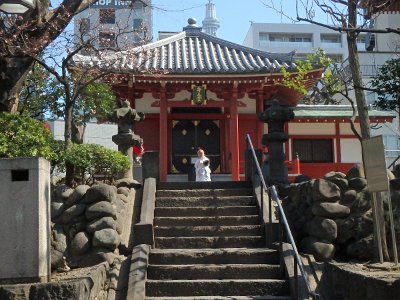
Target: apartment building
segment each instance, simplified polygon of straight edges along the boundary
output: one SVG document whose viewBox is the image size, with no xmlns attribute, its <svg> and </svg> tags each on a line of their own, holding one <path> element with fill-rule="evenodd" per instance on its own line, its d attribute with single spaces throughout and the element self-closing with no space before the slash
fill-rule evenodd
<svg viewBox="0 0 400 300">
<path fill-rule="evenodd" d="M 75 39 L 82 38 L 86 40 L 92 40 L 96 48 L 112 48 L 125 49 L 145 42 L 151 38 L 152 28 L 152 19 L 151 0 L 131 0 L 127 1 L 115 0 L 99 0 L 77 15 L 74 19 L 74 33 Z"/>
<path fill-rule="evenodd" d="M 263 50 L 274 52 L 286 52 L 292 50 L 296 50 L 296 57 L 302 58 L 315 51 L 319 48 L 324 49 L 327 55 L 336 61 L 341 62 L 348 56 L 346 36 L 330 29 L 312 24 L 294 24 L 272 23 L 252 23 L 244 40 L 243 45 Z M 365 35 L 361 35 L 358 42 L 359 49 L 365 49 Z"/>
</svg>

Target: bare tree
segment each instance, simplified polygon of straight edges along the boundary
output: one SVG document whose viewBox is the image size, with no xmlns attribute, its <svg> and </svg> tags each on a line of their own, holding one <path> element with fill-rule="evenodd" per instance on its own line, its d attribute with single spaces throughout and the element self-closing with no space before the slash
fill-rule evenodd
<svg viewBox="0 0 400 300">
<path fill-rule="evenodd" d="M 369 21 L 380 12 L 391 8 L 395 1 L 391 0 L 296 0 L 296 17 L 294 18 L 285 14 L 274 5 L 273 1 L 263 2 L 266 6 L 280 12 L 287 17 L 297 22 L 301 21 L 306 22 L 327 28 L 342 33 L 346 34 L 348 49 L 348 59 L 351 78 L 351 84 L 354 91 L 361 132 L 361 136 L 357 134 L 357 137 L 361 140 L 371 138 L 370 125 L 368 113 L 368 108 L 364 93 L 365 88 L 362 81 L 357 48 L 357 38 L 361 32 L 380 33 L 393 33 L 400 34 L 400 28 L 372 28 Z M 316 7 L 323 12 L 330 18 L 332 25 L 316 21 L 313 19 Z M 356 118 L 354 103 L 348 93 L 349 88 L 347 83 L 345 83 L 345 88 L 341 94 L 352 104 L 354 113 L 352 117 L 353 123 L 352 129 L 355 133 L 354 122 L 355 116 Z M 385 229 L 384 224 L 378 229 L 383 237 L 382 246 L 385 258 L 389 258 L 387 247 Z M 379 203 L 376 214 L 383 220 L 383 204 Z M 378 241 L 375 238 L 375 260 L 378 257 L 377 250 Z M 364 20 L 360 24 L 356 24 L 358 19 Z"/>
<path fill-rule="evenodd" d="M 339 0 L 296 0 L 296 16 L 290 16 L 286 14 L 270 0 L 271 1 L 263 1 L 264 5 L 280 13 L 294 22 L 306 22 L 327 28 L 342 33 L 346 34 L 348 49 L 348 63 L 352 81 L 352 87 L 354 91 L 357 106 L 357 110 L 360 122 L 361 134 L 362 139 L 370 138 L 370 126 L 368 114 L 368 107 L 364 93 L 364 88 L 361 76 L 357 47 L 357 38 L 359 34 L 364 32 L 379 33 L 395 33 L 400 34 L 400 29 L 396 28 L 370 28 L 370 19 L 364 19 L 365 12 L 379 13 L 383 9 L 390 6 L 394 0 L 351 0 L 347 1 Z M 319 9 L 327 15 L 330 19 L 332 24 L 327 24 L 320 22 L 314 20 L 315 10 Z M 357 19 L 363 19 L 362 24 L 357 24 Z M 347 99 L 352 99 L 347 97 L 343 95 Z"/>
</svg>

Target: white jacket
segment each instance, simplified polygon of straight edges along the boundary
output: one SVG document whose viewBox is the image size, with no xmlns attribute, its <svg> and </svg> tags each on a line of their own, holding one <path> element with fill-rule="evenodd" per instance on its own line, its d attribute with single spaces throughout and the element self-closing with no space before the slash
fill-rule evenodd
<svg viewBox="0 0 400 300">
<path fill-rule="evenodd" d="M 205 156 L 201 156 L 203 157 L 198 158 L 196 162 L 195 161 L 196 177 L 196 181 L 211 181 L 211 175 L 210 177 L 211 172 L 210 168 L 207 166 L 206 168 L 203 164 L 203 161 L 208 160 L 210 160 Z"/>
</svg>

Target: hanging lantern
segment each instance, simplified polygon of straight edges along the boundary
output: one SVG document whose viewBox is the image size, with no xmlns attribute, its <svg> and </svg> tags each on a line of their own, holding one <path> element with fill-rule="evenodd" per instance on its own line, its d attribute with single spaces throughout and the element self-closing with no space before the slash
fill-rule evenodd
<svg viewBox="0 0 400 300">
<path fill-rule="evenodd" d="M 29 10 L 34 9 L 36 5 L 36 0 L 0 0 L 0 11 L 1 11 L 8 14 L 23 14 Z"/>
</svg>

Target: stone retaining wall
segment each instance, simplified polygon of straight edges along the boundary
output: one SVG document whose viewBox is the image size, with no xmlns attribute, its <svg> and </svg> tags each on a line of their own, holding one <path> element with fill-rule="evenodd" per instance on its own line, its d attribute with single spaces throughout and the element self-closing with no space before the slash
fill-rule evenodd
<svg viewBox="0 0 400 300">
<path fill-rule="evenodd" d="M 313 254 L 317 260 L 330 260 L 337 252 L 351 258 L 364 259 L 372 259 L 373 239 L 373 222 L 371 204 L 371 196 L 368 191 L 363 169 L 361 165 L 356 165 L 346 174 L 335 172 L 326 173 L 325 178 L 309 180 L 293 184 L 281 191 L 284 198 L 283 205 L 293 232 L 301 250 L 305 253 Z M 393 206 L 398 238 L 400 237 L 400 185 L 392 173 L 388 171 L 391 186 L 392 202 Z M 390 240 L 390 231 L 387 230 L 389 242 Z M 388 202 L 384 202 L 386 209 Z"/>
</svg>

